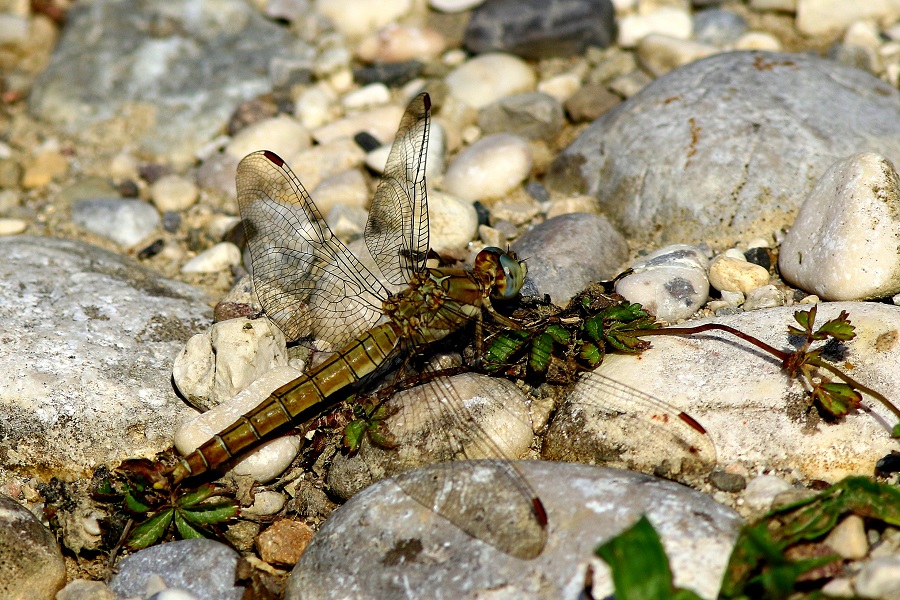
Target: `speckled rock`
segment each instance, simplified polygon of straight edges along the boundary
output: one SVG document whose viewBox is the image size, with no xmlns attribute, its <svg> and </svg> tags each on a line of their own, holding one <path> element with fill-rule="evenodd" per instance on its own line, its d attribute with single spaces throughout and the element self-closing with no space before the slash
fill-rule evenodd
<svg viewBox="0 0 900 600">
<path fill-rule="evenodd" d="M 53 534 L 29 511 L 23 506 L 9 497 L 0 495 L 0 556 L 4 557 L 0 563 L 0 596 L 9 600 L 54 600 L 58 591 L 65 585 L 66 568 L 61 551 Z"/>
<path fill-rule="evenodd" d="M 233 585 L 239 554 L 224 544 L 208 539 L 191 539 L 162 544 L 142 550 L 123 559 L 118 565 L 117 572 L 109 583 L 118 598 L 144 597 L 148 583 L 153 577 L 161 578 L 170 590 L 182 590 L 193 594 L 198 598 L 214 598 L 222 600 L 240 600 L 245 588 Z"/>
<path fill-rule="evenodd" d="M 618 281 L 615 290 L 631 302 L 639 303 L 661 320 L 670 322 L 688 318 L 708 300 L 709 282 L 706 274 L 707 258 L 697 248 L 686 245 L 674 245 L 662 248 L 637 261 L 630 267 L 634 272 Z"/>
<path fill-rule="evenodd" d="M 856 300 L 891 296 L 900 292 L 900 257 L 896 251 L 900 242 L 900 179 L 892 163 L 882 156 L 872 153 L 861 153 L 837 162 L 825 173 L 810 193 L 782 244 L 779 256 L 779 266 L 785 281 L 827 300 Z"/>
<path fill-rule="evenodd" d="M 550 140 L 559 133 L 563 126 L 564 118 L 562 106 L 555 98 L 543 93 L 529 93 L 507 97 L 485 107 L 479 112 L 478 125 L 485 134 L 502 133 L 509 133 L 529 139 L 539 139 Z"/>
<path fill-rule="evenodd" d="M 715 448 L 718 464 L 740 464 L 752 472 L 790 468 L 803 477 L 835 482 L 849 475 L 871 474 L 876 462 L 897 447 L 889 432 L 898 418 L 875 399 L 863 396 L 863 410 L 855 411 L 835 423 L 822 420 L 800 383 L 789 381 L 778 360 L 725 333 L 712 331 L 696 336 L 653 336 L 651 348 L 637 357 L 608 354 L 598 372 L 668 403 L 674 409 L 685 411 L 705 427 Z M 837 365 L 853 364 L 851 376 L 897 403 L 896 391 L 900 385 L 900 344 L 896 333 L 900 326 L 900 308 L 883 304 L 846 302 L 818 304 L 816 322 L 819 326 L 846 309 L 857 336 L 849 342 Z M 712 321 L 726 324 L 785 351 L 794 350 L 787 328 L 795 324 L 794 312 L 810 308 L 802 305 L 766 309 L 690 322 L 693 327 Z"/>
<path fill-rule="evenodd" d="M 595 547 L 630 526 L 645 512 L 660 533 L 670 557 L 675 584 L 694 590 L 703 598 L 714 599 L 741 521 L 731 510 L 698 493 L 678 485 L 631 472 L 570 464 L 529 461 L 514 463 L 545 505 L 549 521 L 547 544 L 539 556 L 525 563 L 473 538 L 404 494 L 396 484 L 387 480 L 362 492 L 341 508 L 321 528 L 291 574 L 285 594 L 285 599 L 362 597 L 383 598 L 405 595 L 409 589 L 441 591 L 441 597 L 474 597 L 502 592 L 504 597 L 525 598 L 575 597 L 585 586 L 583 563 L 588 559 L 593 570 L 591 594 L 598 599 L 613 593 L 608 567 L 600 559 L 590 558 Z M 477 498 L 478 503 L 503 505 L 510 500 L 494 485 Z M 460 463 L 448 463 L 421 470 L 423 476 L 445 473 Z M 436 569 L 432 556 L 439 556 L 441 568 Z"/>
<path fill-rule="evenodd" d="M 513 250 L 520 256 L 527 257 L 528 273 L 522 294 L 549 294 L 553 303 L 563 306 L 576 294 L 584 289 L 589 283 L 612 278 L 627 257 L 628 245 L 624 238 L 603 216 L 586 213 L 570 213 L 550 219 L 528 231 L 513 244 Z"/>
<path fill-rule="evenodd" d="M 125 0 L 103 0 L 84 5 L 80 4 L 68 12 L 63 36 L 46 70 L 38 77 L 30 97 L 30 109 L 35 115 L 76 135 L 93 135 L 93 139 L 105 139 L 102 133 L 111 118 L 129 126 L 129 142 L 146 152 L 175 164 L 190 165 L 198 149 L 225 126 L 236 104 L 270 91 L 273 83 L 269 76 L 270 62 L 277 57 L 306 63 L 311 68 L 314 51 L 281 27 L 271 23 L 243 0 L 223 0 L 214 4 L 195 4 L 189 0 Z"/>
<path fill-rule="evenodd" d="M 836 160 L 860 151 L 877 151 L 895 163 L 900 157 L 900 93 L 867 73 L 829 61 L 799 54 L 756 52 L 730 52 L 693 62 L 664 76 L 594 123 L 552 163 L 544 182 L 550 190 L 567 195 L 589 193 L 600 200 L 605 212 L 629 237 L 682 242 L 733 243 L 734 239 L 762 236 L 789 224 L 816 181 Z M 751 150 L 766 147 L 765 153 Z"/>
<path fill-rule="evenodd" d="M 590 46 L 605 48 L 616 39 L 616 24 L 613 4 L 608 0 L 558 0 L 548 6 L 543 0 L 488 0 L 474 11 L 465 33 L 465 45 L 470 52 L 477 54 L 494 51 L 507 52 L 535 60 L 553 57 L 563 57 L 581 53 Z"/>
<path fill-rule="evenodd" d="M 65 479 L 88 475 L 99 465 L 114 466 L 126 458 L 153 454 L 170 446 L 174 427 L 194 412 L 173 391 L 167 372 L 179 348 L 211 318 L 207 297 L 194 287 L 166 279 L 126 258 L 83 243 L 49 238 L 19 237 L 0 239 L 0 280 L 0 318 L 7 333 L 0 359 L 0 370 L 13 375 L 0 384 L 0 401 L 6 406 L 1 423 L 6 435 L 0 446 L 6 458 L 0 472 L 0 483 L 17 476 L 45 476 L 48 472 Z"/>
</svg>

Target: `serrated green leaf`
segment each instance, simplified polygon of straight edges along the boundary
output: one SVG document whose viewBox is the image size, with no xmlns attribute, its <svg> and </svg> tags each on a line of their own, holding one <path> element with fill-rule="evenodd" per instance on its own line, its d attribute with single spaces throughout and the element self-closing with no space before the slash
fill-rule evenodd
<svg viewBox="0 0 900 600">
<path fill-rule="evenodd" d="M 354 452 L 358 451 L 367 427 L 367 423 L 362 420 L 354 420 L 346 424 L 344 429 L 343 444 L 350 452 Z"/>
<path fill-rule="evenodd" d="M 207 525 L 219 523 L 226 521 L 237 515 L 238 511 L 238 506 L 234 501 L 228 500 L 213 503 L 198 505 L 191 508 L 183 510 L 178 513 L 185 519 L 190 522 L 200 525 Z"/>
<path fill-rule="evenodd" d="M 156 542 L 164 535 L 172 521 L 175 510 L 172 506 L 158 513 L 146 521 L 135 528 L 129 538 L 128 545 L 131 548 L 136 550 L 148 547 Z"/>
<path fill-rule="evenodd" d="M 150 511 L 152 507 L 142 498 L 134 494 L 129 490 L 125 495 L 124 500 L 126 508 L 133 513 L 142 514 Z"/>
<path fill-rule="evenodd" d="M 848 320 L 849 315 L 846 311 L 842 311 L 838 317 L 827 322 L 815 332 L 821 336 L 832 337 L 841 341 L 849 341 L 855 337 L 855 328 Z"/>
<path fill-rule="evenodd" d="M 803 328 L 805 333 L 811 333 L 814 323 L 817 311 L 817 306 L 813 305 L 808 311 L 798 311 L 794 313 L 794 318 Z"/>
<path fill-rule="evenodd" d="M 586 341 L 582 346 L 579 352 L 579 358 L 586 363 L 589 367 L 593 368 L 602 363 L 603 357 L 604 355 L 601 349 L 595 344 Z"/>
<path fill-rule="evenodd" d="M 850 385 L 845 383 L 838 383 L 829 382 L 818 385 L 814 388 L 813 393 L 815 399 L 819 401 L 824 410 L 835 416 L 840 417 L 846 415 L 849 411 L 859 407 L 862 398 L 861 394 Z"/>
<path fill-rule="evenodd" d="M 182 511 L 176 511 L 174 519 L 176 527 L 182 539 L 199 539 L 207 537 L 203 531 L 192 524 L 185 519 Z"/>
<path fill-rule="evenodd" d="M 555 343 L 564 346 L 570 343 L 571 335 L 566 329 L 559 325 L 555 324 L 547 327 L 545 332 L 550 335 Z"/>
<path fill-rule="evenodd" d="M 589 318 L 584 321 L 583 328 L 588 337 L 596 341 L 601 341 L 603 338 L 603 320 L 601 316 L 599 315 Z"/>
<path fill-rule="evenodd" d="M 203 484 L 193 491 L 185 494 L 178 498 L 176 504 L 182 508 L 187 508 L 195 505 L 205 500 L 214 495 L 216 491 L 216 487 L 211 484 Z"/>
<path fill-rule="evenodd" d="M 528 362 L 531 370 L 538 373 L 543 373 L 547 370 L 552 352 L 553 338 L 550 334 L 545 332 L 536 337 L 533 343 Z"/>
</svg>

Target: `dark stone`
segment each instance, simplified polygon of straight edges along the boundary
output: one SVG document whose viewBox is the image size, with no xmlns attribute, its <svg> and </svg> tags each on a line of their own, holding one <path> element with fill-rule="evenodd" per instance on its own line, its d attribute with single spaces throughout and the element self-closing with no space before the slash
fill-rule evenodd
<svg viewBox="0 0 900 600">
<path fill-rule="evenodd" d="M 466 31 L 464 41 L 467 49 L 476 54 L 495 51 L 509 52 L 530 59 L 571 56 L 582 52 L 590 46 L 606 48 L 616 40 L 617 30 L 613 6 L 610 0 L 489 0 L 475 10 Z"/>
<path fill-rule="evenodd" d="M 740 475 L 719 470 L 715 470 L 709 476 L 709 480 L 711 484 L 719 490 L 732 493 L 742 491 L 746 486 L 746 479 Z"/>
<path fill-rule="evenodd" d="M 585 85 L 565 101 L 564 107 L 571 121 L 575 123 L 586 122 L 592 122 L 623 101 L 621 97 L 609 91 L 605 85 L 595 83 Z"/>
<path fill-rule="evenodd" d="M 423 62 L 415 61 L 406 61 L 408 62 L 377 64 L 358 68 L 354 70 L 354 79 L 358 84 L 363 85 L 380 82 L 390 87 L 396 87 L 404 85 L 421 74 L 424 68 Z"/>
<path fill-rule="evenodd" d="M 367 153 L 381 146 L 381 142 L 371 134 L 365 131 L 363 131 L 356 134 L 353 139 L 358 146 Z"/>
<path fill-rule="evenodd" d="M 744 255 L 748 262 L 759 265 L 768 270 L 771 268 L 771 256 L 768 249 L 759 247 L 754 247 L 745 252 Z"/>
<path fill-rule="evenodd" d="M 485 107 L 479 112 L 478 125 L 485 134 L 500 133 L 509 133 L 530 139 L 550 140 L 559 133 L 563 126 L 564 116 L 561 104 L 553 97 L 543 93 L 535 92 L 505 97 Z"/>
</svg>

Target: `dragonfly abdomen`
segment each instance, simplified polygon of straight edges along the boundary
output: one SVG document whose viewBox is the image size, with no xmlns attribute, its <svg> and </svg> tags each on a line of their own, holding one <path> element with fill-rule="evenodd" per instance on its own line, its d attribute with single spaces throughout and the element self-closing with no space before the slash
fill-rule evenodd
<svg viewBox="0 0 900 600">
<path fill-rule="evenodd" d="M 308 373 L 291 381 L 272 392 L 267 399 L 185 457 L 174 468 L 172 475 L 175 482 L 216 468 L 259 442 L 272 432 L 286 425 L 301 415 L 308 416 L 310 412 L 320 410 L 333 397 L 385 365 L 399 344 L 400 334 L 395 323 L 384 323 L 362 334 Z"/>
</svg>

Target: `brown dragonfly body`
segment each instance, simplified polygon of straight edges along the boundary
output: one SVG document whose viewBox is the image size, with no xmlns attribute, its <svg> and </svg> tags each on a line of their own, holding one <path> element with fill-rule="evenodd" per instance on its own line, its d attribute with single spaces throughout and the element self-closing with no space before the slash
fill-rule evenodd
<svg viewBox="0 0 900 600">
<path fill-rule="evenodd" d="M 490 296 L 501 297 L 517 293 L 524 275 L 524 264 L 495 248 L 489 248 L 479 253 L 472 271 L 457 269 L 429 269 L 413 275 L 406 291 L 390 296 L 384 303 L 383 312 L 391 320 L 364 332 L 309 373 L 286 384 L 271 393 L 268 399 L 181 460 L 172 473 L 174 483 L 218 467 L 300 417 L 322 408 L 333 398 L 383 368 L 404 348 L 414 351 L 440 340 L 463 326 L 471 319 L 479 318 L 484 307 L 490 309 Z M 510 279 L 510 271 L 504 272 L 503 264 L 512 262 L 520 266 L 521 273 Z M 267 151 L 264 156 L 274 162 L 281 159 Z"/>
</svg>

